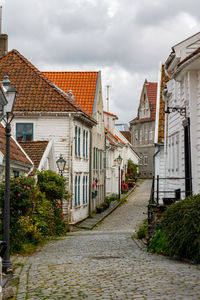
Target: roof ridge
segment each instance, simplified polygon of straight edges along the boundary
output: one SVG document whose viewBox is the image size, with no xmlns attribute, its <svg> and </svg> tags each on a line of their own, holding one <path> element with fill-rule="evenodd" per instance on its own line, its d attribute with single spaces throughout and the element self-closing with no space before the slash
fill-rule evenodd
<svg viewBox="0 0 200 300">
<path fill-rule="evenodd" d="M 77 111 L 81 111 L 85 114 L 91 119 L 91 116 L 86 112 L 73 100 L 63 92 L 63 93 L 58 89 L 56 87 L 50 79 L 49 79 L 38 69 L 26 58 L 18 51 L 15 49 L 13 49 L 6 54 L 0 58 L 0 61 L 4 59 L 5 57 L 10 55 L 13 53 L 16 55 L 27 65 L 43 80 L 60 95 L 64 98 L 64 100 L 68 101 Z"/>
<path fill-rule="evenodd" d="M 101 71 L 89 71 L 77 70 L 79 71 L 75 70 L 76 71 L 70 70 L 72 71 L 40 71 L 43 73 L 98 73 Z"/>
</svg>

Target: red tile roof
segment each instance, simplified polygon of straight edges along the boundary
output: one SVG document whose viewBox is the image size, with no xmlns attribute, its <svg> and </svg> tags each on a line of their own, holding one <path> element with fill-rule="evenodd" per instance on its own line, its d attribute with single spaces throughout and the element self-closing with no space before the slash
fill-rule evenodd
<svg viewBox="0 0 200 300">
<path fill-rule="evenodd" d="M 39 165 L 45 150 L 49 142 L 47 141 L 32 141 L 28 142 L 21 142 L 19 143 L 20 145 L 28 155 L 31 159 L 33 161 L 35 169 L 36 167 L 37 169 Z"/>
<path fill-rule="evenodd" d="M 95 72 L 91 71 L 93 72 L 43 72 L 43 74 L 57 86 L 61 89 L 66 93 L 69 94 L 69 90 L 72 90 L 72 94 L 74 97 L 74 101 L 84 109 L 88 114 L 92 116 L 93 109 L 96 92 L 97 82 L 99 72 Z"/>
<path fill-rule="evenodd" d="M 129 131 L 120 131 L 123 136 L 131 143 L 131 132 Z"/>
<path fill-rule="evenodd" d="M 147 82 L 146 85 L 147 92 L 150 108 L 151 118 L 154 119 L 155 119 L 156 111 L 156 107 L 157 91 L 157 83 L 155 82 Z"/>
<path fill-rule="evenodd" d="M 116 115 L 106 111 L 103 112 L 108 115 L 113 117 L 118 120 L 118 117 Z"/>
<path fill-rule="evenodd" d="M 78 106 L 76 102 L 61 91 L 45 76 L 23 56 L 16 50 L 12 50 L 2 57 L 0 59 L 0 80 L 3 80 L 4 75 L 8 74 L 10 80 L 13 87 L 17 88 L 18 94 L 17 101 L 15 107 L 15 111 L 44 112 L 66 112 L 71 111 L 75 112 L 80 111 L 84 113 L 87 117 L 92 118 L 79 106 Z"/>
<path fill-rule="evenodd" d="M 32 165 L 30 161 L 23 152 L 18 145 L 16 141 L 12 138 L 10 138 L 10 156 L 11 160 L 18 161 L 16 162 L 21 162 L 25 164 L 30 166 Z M 5 129 L 2 125 L 1 123 L 0 126 L 0 150 L 3 154 L 5 157 L 6 151 L 6 144 Z"/>
</svg>

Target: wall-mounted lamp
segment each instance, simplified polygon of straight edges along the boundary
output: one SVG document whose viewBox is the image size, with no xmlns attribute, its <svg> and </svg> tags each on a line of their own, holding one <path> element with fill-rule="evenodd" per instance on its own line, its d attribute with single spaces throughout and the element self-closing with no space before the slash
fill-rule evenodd
<svg viewBox="0 0 200 300">
<path fill-rule="evenodd" d="M 180 113 L 180 115 L 186 117 L 186 107 L 182 107 L 176 106 L 174 107 L 167 107 L 167 110 L 166 108 L 165 113 L 169 114 L 169 113 L 177 111 L 176 112 Z"/>
</svg>

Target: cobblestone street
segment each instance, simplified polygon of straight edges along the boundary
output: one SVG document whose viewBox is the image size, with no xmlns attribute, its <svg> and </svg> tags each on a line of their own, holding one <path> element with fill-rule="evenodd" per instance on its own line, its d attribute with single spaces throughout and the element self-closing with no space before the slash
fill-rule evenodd
<svg viewBox="0 0 200 300">
<path fill-rule="evenodd" d="M 200 266 L 177 261 L 160 256 L 147 253 L 145 249 L 136 241 L 131 238 L 134 231 L 146 216 L 146 207 L 149 197 L 151 181 L 147 180 L 139 184 L 135 191 L 130 195 L 127 202 L 118 208 L 92 231 L 84 231 L 72 232 L 65 238 L 58 239 L 47 244 L 41 251 L 30 257 L 19 257 L 13 262 L 16 267 L 15 276 L 19 278 L 19 283 L 16 289 L 16 299 L 20 300 L 29 299 L 89 299 L 93 300 L 98 299 L 171 299 L 183 299 L 187 300 L 192 299 L 200 299 Z"/>
</svg>

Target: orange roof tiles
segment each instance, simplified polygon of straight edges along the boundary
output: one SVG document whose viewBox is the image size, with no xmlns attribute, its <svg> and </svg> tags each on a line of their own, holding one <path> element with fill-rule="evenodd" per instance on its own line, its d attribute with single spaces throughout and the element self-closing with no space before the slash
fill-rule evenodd
<svg viewBox="0 0 200 300">
<path fill-rule="evenodd" d="M 17 101 L 15 107 L 15 111 L 49 112 L 63 112 L 72 111 L 74 112 L 81 111 L 91 119 L 91 117 L 74 101 L 63 92 L 57 89 L 54 84 L 24 57 L 16 50 L 12 50 L 5 55 L 0 58 L 0 80 L 2 81 L 5 74 L 8 74 L 10 80 L 13 87 L 17 88 L 18 94 Z"/>
<path fill-rule="evenodd" d="M 69 94 L 69 90 L 72 90 L 72 94 L 74 97 L 74 101 L 84 109 L 88 114 L 92 116 L 95 98 L 96 93 L 97 81 L 99 72 L 91 71 L 93 72 L 71 72 L 68 71 L 64 72 L 43 72 L 43 74 L 57 86 L 61 89 L 66 93 Z"/>
<path fill-rule="evenodd" d="M 156 107 L 157 91 L 157 83 L 155 82 L 147 82 L 146 85 L 147 92 L 149 104 L 150 106 L 151 118 L 154 119 L 155 119 L 156 111 Z"/>
<path fill-rule="evenodd" d="M 20 142 L 20 145 L 28 155 L 31 159 L 33 161 L 35 169 L 36 167 L 37 169 L 39 165 L 45 150 L 48 144 L 48 141 L 31 141 L 29 142 Z"/>
<path fill-rule="evenodd" d="M 30 166 L 32 165 L 30 161 L 23 152 L 17 144 L 15 140 L 12 138 L 10 138 L 10 156 L 11 160 L 15 160 L 16 161 L 21 162 Z M 3 154 L 5 157 L 6 151 L 6 144 L 5 129 L 2 125 L 1 123 L 0 126 L 0 150 Z"/>
</svg>

